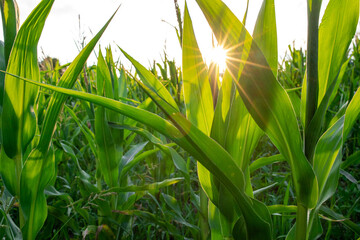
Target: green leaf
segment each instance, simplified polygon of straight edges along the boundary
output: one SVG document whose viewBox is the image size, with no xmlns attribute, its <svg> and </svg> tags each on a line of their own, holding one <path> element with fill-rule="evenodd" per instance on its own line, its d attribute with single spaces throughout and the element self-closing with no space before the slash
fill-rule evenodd
<svg viewBox="0 0 360 240">
<path fill-rule="evenodd" d="M 24 153 L 28 145 L 34 136 L 36 127 L 36 122 L 33 108 L 38 89 L 37 88 L 9 75 L 5 76 L 5 88 L 2 118 L 7 120 L 2 122 L 3 146 L 6 154 L 9 158 L 13 158 Z M 48 14 L 53 4 L 54 0 L 42 0 L 39 4 L 28 17 L 21 27 L 15 40 L 9 59 L 7 68 L 7 72 L 15 74 L 19 76 L 30 78 L 36 81 L 40 81 L 40 75 L 37 56 L 37 45 Z"/>
<path fill-rule="evenodd" d="M 356 92 L 348 106 L 345 113 L 344 131 L 343 136 L 343 141 L 345 141 L 348 136 L 355 122 L 358 118 L 360 114 L 360 87 Z"/>
<path fill-rule="evenodd" d="M 337 183 L 340 168 L 341 158 L 337 156 L 341 154 L 342 138 L 344 122 L 344 115 L 330 128 L 322 135 L 318 142 L 316 146 L 314 157 L 314 163 L 313 161 L 314 170 L 317 176 L 319 186 L 319 190 L 320 196 L 318 205 L 320 205 L 333 195 L 336 189 Z M 334 184 L 328 184 L 326 185 L 327 181 L 330 181 Z M 335 178 L 335 180 L 331 181 L 331 178 Z M 333 172 L 333 174 L 330 173 Z"/>
<path fill-rule="evenodd" d="M 277 36 L 277 33 L 275 11 L 275 7 L 274 0 L 263 0 L 263 3 L 259 12 L 256 23 L 254 29 L 253 36 L 254 40 L 257 44 L 264 55 L 276 79 L 277 76 L 278 62 Z"/>
<path fill-rule="evenodd" d="M 264 166 L 280 162 L 285 161 L 285 160 L 281 154 L 277 154 L 269 157 L 263 157 L 258 159 L 253 162 L 252 163 L 249 167 L 250 168 L 250 172 L 252 173 L 258 169 L 259 169 Z"/>
<path fill-rule="evenodd" d="M 270 205 L 272 206 L 268 206 L 268 208 L 271 214 L 278 213 L 296 213 L 297 209 L 297 206 L 293 205 Z"/>
<path fill-rule="evenodd" d="M 44 192 L 45 187 L 47 186 L 55 174 L 55 156 L 52 150 L 48 151 L 46 155 L 37 149 L 34 149 L 30 154 L 25 164 L 21 174 L 20 197 L 21 208 L 23 212 L 25 220 L 25 224 L 22 230 L 24 238 L 29 239 L 34 239 L 42 227 L 47 217 L 47 207 L 46 198 Z"/>
<path fill-rule="evenodd" d="M 223 81 L 216 108 L 212 132 L 211 137 L 218 141 L 230 154 L 239 168 L 244 172 L 247 170 L 253 153 L 263 132 L 257 125 L 248 111 L 236 88 L 228 71 L 226 71 L 223 78 Z"/>
<path fill-rule="evenodd" d="M 12 49 L 17 33 L 19 29 L 19 9 L 16 0 L 3 0 L 0 2 L 0 6 L 2 17 L 3 26 L 4 40 L 5 44 L 4 45 L 5 66 L 7 66 L 9 59 L 10 53 Z"/>
<path fill-rule="evenodd" d="M 120 165 L 119 166 L 116 170 L 120 173 L 122 177 L 125 174 L 122 172 L 125 166 L 131 165 L 131 163 L 134 159 L 144 148 L 148 143 L 149 142 L 142 142 L 133 146 L 122 156 Z M 120 184 L 125 184 L 126 186 L 126 182 L 120 182 Z M 122 180 L 121 178 L 120 181 Z"/>
<path fill-rule="evenodd" d="M 210 86 L 208 69 L 204 62 L 200 51 L 196 41 L 192 23 L 187 7 L 185 4 L 183 43 L 183 49 L 182 53 L 183 57 L 183 75 L 184 97 L 187 119 L 207 135 L 210 135 L 211 128 L 214 114 L 213 99 Z"/>
<path fill-rule="evenodd" d="M 319 89 L 318 104 L 319 106 L 327 90 L 335 79 L 343 63 L 343 60 L 346 55 L 347 51 L 356 31 L 359 17 L 359 1 L 353 0 L 330 0 L 323 17 L 319 29 L 319 73 Z"/>
<path fill-rule="evenodd" d="M 145 86 L 146 86 L 153 91 L 169 105 L 169 107 L 173 107 L 174 111 L 179 111 L 178 107 L 176 103 L 171 95 L 165 87 L 153 74 L 134 59 L 123 50 L 120 47 L 120 49 L 125 56 L 135 67 L 137 71 L 137 72 Z"/>
<path fill-rule="evenodd" d="M 214 113 L 212 90 L 211 90 L 208 69 L 204 62 L 196 40 L 192 23 L 186 3 L 185 4 L 184 21 L 182 45 L 182 59 L 183 71 L 182 73 L 183 81 L 184 101 L 186 109 L 186 115 L 188 120 L 208 136 L 210 135 Z M 200 184 L 207 196 L 213 201 L 217 198 L 213 184 L 211 182 L 211 174 L 199 161 L 197 164 L 197 171 Z"/>
<path fill-rule="evenodd" d="M 1 177 L 7 190 L 11 193 L 12 196 L 16 196 L 19 191 L 20 191 L 18 183 L 18 173 L 16 170 L 16 162 L 12 159 L 9 158 L 6 154 L 3 147 L 2 149 L 1 147 L 0 166 Z"/>
<path fill-rule="evenodd" d="M 330 209 L 324 206 L 323 205 L 320 209 L 320 213 L 333 219 L 340 222 L 341 223 L 351 229 L 351 230 L 359 235 L 360 235 L 360 228 L 359 224 L 355 223 L 350 220 L 346 218 L 342 215 L 337 213 Z"/>
<path fill-rule="evenodd" d="M 4 42 L 2 41 L 0 41 L 0 70 L 5 71 L 6 71 L 5 55 L 4 50 Z M 0 114 L 2 113 L 3 100 L 4 90 L 4 84 L 5 74 L 1 72 L 0 75 Z M 1 119 L 2 121 L 1 114 L 0 116 L 0 127 L 1 125 Z M 2 138 L 0 134 L 0 141 L 2 141 Z M 1 129 L 0 132 L 1 134 Z"/>
<path fill-rule="evenodd" d="M 111 192 L 135 192 L 152 191 L 157 190 L 161 188 L 167 187 L 175 184 L 178 183 L 184 179 L 182 178 L 175 178 L 171 179 L 167 179 L 161 182 L 157 182 L 146 185 L 138 186 L 133 185 L 129 186 L 121 187 L 110 188 L 109 190 L 103 192 L 106 192 L 104 193 Z"/>
<path fill-rule="evenodd" d="M 317 181 L 314 173 L 302 150 L 302 141 L 295 114 L 288 95 L 275 78 L 263 54 L 241 23 L 229 9 L 219 0 L 208 1 L 202 0 L 197 0 L 197 2 L 203 12 L 217 39 L 221 43 L 229 50 L 228 54 L 229 58 L 227 64 L 233 79 L 238 79 L 237 84 L 237 88 L 249 112 L 261 129 L 265 131 L 280 152 L 289 163 L 291 167 L 297 195 L 297 201 L 308 208 L 313 208 L 316 204 L 318 196 Z M 239 42 L 240 37 L 243 31 L 245 31 L 246 36 L 244 42 Z"/>
<path fill-rule="evenodd" d="M 113 18 L 117 11 L 117 9 L 115 12 L 103 27 L 78 55 L 70 65 L 59 81 L 58 86 L 65 88 L 72 88 L 76 81 L 78 76 L 83 69 L 84 64 L 102 35 L 106 29 Z M 42 129 L 39 145 L 42 148 L 46 150 L 49 146 L 51 139 L 53 135 L 58 118 L 63 105 L 67 97 L 60 93 L 54 93 L 51 98 L 49 103 L 48 110 L 46 114 Z"/>
<path fill-rule="evenodd" d="M 130 126 L 116 126 L 112 123 L 112 127 L 119 128 L 127 129 L 136 133 L 142 136 L 147 139 L 152 143 L 159 148 L 159 149 L 152 150 L 148 151 L 149 152 L 144 155 L 146 156 L 153 153 L 158 151 L 160 149 L 163 152 L 172 158 L 173 161 L 176 168 L 183 173 L 186 180 L 189 184 L 190 178 L 189 173 L 186 164 L 185 160 L 173 149 L 169 146 L 171 144 L 164 144 L 160 139 L 156 137 L 148 131 L 144 129 L 138 127 Z M 135 163 L 141 160 L 142 159 L 134 159 L 134 160 L 126 163 L 121 172 L 121 176 L 120 179 L 122 179 L 125 174 L 133 167 Z"/>
<path fill-rule="evenodd" d="M 360 150 L 354 153 L 350 156 L 342 163 L 341 168 L 342 169 L 344 170 L 350 166 L 354 166 L 360 164 Z"/>
<path fill-rule="evenodd" d="M 49 146 L 60 111 L 66 98 L 64 95 L 55 93 L 51 98 L 46 115 L 39 142 L 37 148 L 32 151 L 25 163 L 21 175 L 21 187 L 20 202 L 26 222 L 23 230 L 25 238 L 30 239 L 35 239 L 36 235 L 44 223 L 47 215 L 46 200 L 44 190 L 46 186 L 55 175 L 55 163 L 52 159 L 52 154 L 48 152 Z M 65 87 L 72 87 L 76 80 L 79 73 L 80 73 L 85 62 L 92 50 L 109 23 L 109 21 L 103 28 L 83 50 L 72 63 L 60 80 L 59 85 Z M 35 14 L 35 18 L 28 24 L 33 28 L 33 21 L 38 22 L 42 18 L 46 18 L 47 14 L 50 10 L 53 1 L 42 1 L 32 13 L 29 18 Z M 22 26 L 15 41 L 14 49 L 16 46 L 17 42 L 21 37 Z M 10 58 L 9 65 L 7 70 L 11 69 L 12 59 L 12 54 L 17 51 L 12 51 Z M 33 64 L 37 67 L 37 72 L 38 70 L 36 55 L 29 54 L 35 57 Z M 26 91 L 29 91 L 32 87 L 26 85 Z M 30 32 L 36 32 L 32 28 Z M 42 7 L 45 11 L 40 11 Z M 39 77 L 38 75 L 35 79 Z"/>
<path fill-rule="evenodd" d="M 170 123 L 156 115 L 141 109 L 110 99 L 86 93 L 58 87 L 36 82 L 28 79 L 20 78 L 23 80 L 30 83 L 82 99 L 108 108 L 123 114 L 153 128 L 177 143 L 191 154 L 197 159 L 213 174 L 220 179 L 223 184 L 230 190 L 246 219 L 248 220 L 247 225 L 249 233 L 252 233 L 251 239 L 267 239 L 270 234 L 270 224 L 267 215 L 266 207 L 255 200 L 248 198 L 243 191 L 244 185 L 243 174 L 238 169 L 229 155 L 217 143 L 207 136 L 179 114 L 172 114 L 173 121 L 178 124 L 181 132 Z"/>
<path fill-rule="evenodd" d="M 209 202 L 209 209 L 208 213 L 209 225 L 211 229 L 211 239 L 213 240 L 220 239 L 233 238 L 232 232 L 232 228 L 231 224 L 228 223 L 227 220 L 216 206 L 211 202 Z"/>
<path fill-rule="evenodd" d="M 95 117 L 95 137 L 97 148 L 98 163 L 105 181 L 109 187 L 115 187 L 118 185 L 119 167 L 122 153 L 121 150 L 119 152 L 118 146 L 119 142 L 114 137 L 113 132 L 118 131 L 117 129 L 111 129 L 108 124 L 109 118 L 114 116 L 114 114 L 108 115 L 106 113 L 111 111 L 105 109 L 105 108 L 100 106 L 96 108 Z M 97 94 L 100 96 L 106 96 L 110 98 L 114 98 L 113 91 L 109 69 L 108 68 L 100 50 L 99 52 L 97 68 Z"/>
<path fill-rule="evenodd" d="M 80 120 L 77 116 L 73 110 L 66 105 L 64 105 L 64 109 L 69 113 L 72 118 L 80 128 L 85 137 L 88 142 L 90 148 L 93 154 L 97 157 L 97 154 L 95 142 L 95 136 L 93 132 L 82 122 Z"/>
</svg>

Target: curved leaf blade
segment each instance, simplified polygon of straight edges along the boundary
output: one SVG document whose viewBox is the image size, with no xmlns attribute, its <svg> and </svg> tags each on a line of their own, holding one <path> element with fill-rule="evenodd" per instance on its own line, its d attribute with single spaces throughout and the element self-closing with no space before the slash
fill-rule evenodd
<svg viewBox="0 0 360 240">
<path fill-rule="evenodd" d="M 319 106 L 327 90 L 335 79 L 342 65 L 345 56 L 356 31 L 359 17 L 359 1 L 349 0 L 330 0 L 330 1 L 326 9 L 319 28 L 319 74 L 319 89 L 318 104 Z"/>
<path fill-rule="evenodd" d="M 248 110 L 258 125 L 265 131 L 284 157 L 289 162 L 291 167 L 297 194 L 297 201 L 308 208 L 312 208 L 316 205 L 318 196 L 317 181 L 313 170 L 306 158 L 302 150 L 302 142 L 294 110 L 288 95 L 275 78 L 262 52 L 238 19 L 235 16 L 220 0 L 207 1 L 203 0 L 196 0 L 219 42 L 224 42 L 229 51 L 229 58 L 227 64 L 233 79 L 238 79 L 237 84 L 237 88 Z M 243 31 L 245 31 L 246 36 L 244 42 L 238 42 Z"/>
</svg>

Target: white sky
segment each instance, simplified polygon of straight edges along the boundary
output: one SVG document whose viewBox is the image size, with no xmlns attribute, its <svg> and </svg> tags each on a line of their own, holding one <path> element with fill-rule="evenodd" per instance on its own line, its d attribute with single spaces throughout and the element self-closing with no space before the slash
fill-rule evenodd
<svg viewBox="0 0 360 240">
<path fill-rule="evenodd" d="M 116 46 L 118 45 L 147 67 L 154 59 L 160 61 L 165 48 L 170 59 L 175 58 L 179 66 L 181 62 L 181 50 L 174 29 L 162 20 L 176 26 L 177 24 L 173 0 L 57 0 L 54 4 L 46 23 L 39 45 L 47 56 L 59 58 L 62 64 L 72 61 L 76 56 L 78 52 L 75 42 L 79 42 L 80 36 L 78 15 L 81 15 L 81 32 L 86 36 L 87 43 L 105 23 L 121 3 L 121 7 L 100 41 L 102 49 L 111 43 L 115 58 L 121 57 L 121 61 L 126 64 L 125 58 L 121 56 Z M 306 12 L 306 0 L 275 0 L 278 37 L 278 46 L 280 59 L 284 56 L 287 46 L 295 41 L 296 47 L 305 46 L 307 21 Z M 211 47 L 211 31 L 195 0 L 188 0 L 188 6 L 194 25 L 196 37 L 203 53 Z M 247 29 L 252 32 L 262 0 L 250 0 L 247 24 Z M 243 18 L 247 0 L 223 0 L 239 19 Z M 18 0 L 20 11 L 20 19 L 22 23 L 28 15 L 40 0 Z M 89 60 L 90 64 L 94 63 L 96 59 L 93 53 Z M 182 12 L 184 7 L 184 0 L 178 0 Z M 323 7 L 327 4 L 329 0 L 323 0 Z M 44 56 L 39 49 L 39 57 Z M 0 37 L 2 38 L 2 30 Z"/>
</svg>

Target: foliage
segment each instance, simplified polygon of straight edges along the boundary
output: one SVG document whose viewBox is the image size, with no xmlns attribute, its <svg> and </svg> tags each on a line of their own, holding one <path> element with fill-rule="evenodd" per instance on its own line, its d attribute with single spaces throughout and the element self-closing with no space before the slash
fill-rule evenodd
<svg viewBox="0 0 360 240">
<path fill-rule="evenodd" d="M 82 50 L 72 63 L 62 65 L 55 59 L 48 58 L 38 65 L 37 46 L 44 23 L 54 1 L 42 0 L 19 29 L 16 0 L 5 0 L 1 2 L 5 41 L 0 47 L 1 127 L 1 151 L 0 168 L 2 187 L 0 194 L 1 236 L 12 239 L 95 239 L 282 239 L 359 238 L 359 172 L 357 167 L 360 163 L 359 106 L 360 42 L 357 37 L 350 48 L 359 17 L 359 0 L 330 0 L 319 26 L 320 0 L 308 1 L 309 44 L 306 52 L 289 47 L 290 56 L 278 67 L 277 36 L 274 0 L 263 0 L 252 36 L 245 28 L 246 14 L 241 22 L 221 0 L 196 0 L 218 42 L 227 52 L 227 68 L 223 74 L 218 74 L 216 63 L 206 66 L 197 42 L 190 12 L 185 2 L 183 20 L 177 1 L 173 1 L 179 25 L 176 29 L 182 50 L 182 70 L 165 55 L 162 63 L 154 63 L 148 70 L 121 48 L 121 52 L 135 66 L 135 71 L 127 71 L 120 62 L 114 60 L 111 48 L 99 49 L 97 65 L 87 67 L 85 62 L 113 17 L 104 26 Z"/>
</svg>

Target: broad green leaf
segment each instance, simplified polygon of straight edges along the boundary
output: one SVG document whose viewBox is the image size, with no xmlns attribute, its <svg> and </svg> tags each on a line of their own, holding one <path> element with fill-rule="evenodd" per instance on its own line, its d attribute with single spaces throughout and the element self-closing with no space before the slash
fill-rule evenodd
<svg viewBox="0 0 360 240">
<path fill-rule="evenodd" d="M 248 112 L 239 94 L 236 90 L 235 86 L 229 73 L 226 71 L 224 75 L 221 88 L 216 107 L 214 120 L 211 137 L 215 140 L 227 150 L 233 158 L 238 168 L 240 168 L 243 172 L 248 173 L 248 166 L 253 152 L 263 131 L 258 127 Z M 233 208 L 234 202 L 233 198 L 223 185 L 219 186 L 219 191 L 213 191 L 218 194 L 218 199 L 214 202 L 226 218 L 213 219 L 217 221 L 222 221 L 221 225 L 224 228 L 226 224 L 232 226 L 238 218 Z M 250 175 L 246 173 L 246 193 L 251 197 L 253 197 L 250 180 Z M 213 181 L 213 185 L 216 186 L 218 185 L 214 178 Z"/>
<path fill-rule="evenodd" d="M 145 85 L 153 91 L 158 94 L 158 96 L 164 100 L 170 106 L 174 109 L 174 110 L 179 111 L 178 107 L 176 103 L 171 95 L 162 83 L 148 70 L 140 64 L 123 50 L 120 48 L 122 52 L 130 62 L 134 65 L 136 69 L 138 74 Z"/>
<path fill-rule="evenodd" d="M 255 200 L 249 198 L 243 193 L 244 183 L 242 171 L 238 172 L 237 168 L 229 155 L 217 143 L 207 136 L 179 114 L 173 114 L 172 119 L 178 126 L 181 130 L 181 132 L 169 122 L 154 114 L 138 108 L 110 99 L 86 93 L 58 87 L 36 82 L 25 78 L 20 78 L 25 81 L 52 90 L 100 105 L 123 114 L 153 128 L 177 143 L 191 154 L 197 159 L 213 174 L 220 179 L 223 184 L 230 190 L 241 210 L 244 216 L 248 220 L 247 224 L 248 232 L 251 233 L 250 239 L 268 239 L 271 234 L 269 219 L 270 216 L 265 207 Z"/>
<path fill-rule="evenodd" d="M 346 110 L 345 116 L 344 129 L 343 138 L 343 140 L 344 142 L 349 135 L 349 134 L 355 122 L 358 118 L 360 114 L 360 87 L 356 92 L 348 106 Z"/>
<path fill-rule="evenodd" d="M 123 173 L 122 172 L 125 166 L 128 166 L 141 151 L 143 151 L 144 147 L 148 144 L 147 140 L 146 142 L 142 142 L 133 146 L 122 156 L 121 161 L 119 167 L 116 169 L 120 174 L 121 172 L 121 176 L 123 176 Z M 127 182 L 120 182 L 120 185 L 123 186 L 127 184 Z M 119 179 L 120 181 L 123 179 Z"/>
<path fill-rule="evenodd" d="M 160 139 L 156 137 L 148 131 L 144 129 L 138 127 L 130 126 L 115 126 L 112 123 L 112 127 L 119 128 L 127 129 L 131 131 L 135 132 L 140 135 L 147 139 L 152 143 L 159 148 L 159 149 L 152 150 L 148 151 L 148 152 L 145 156 L 154 152 L 157 152 L 160 148 L 160 150 L 171 157 L 174 163 L 175 167 L 183 173 L 186 180 L 186 181 L 190 181 L 190 177 L 187 168 L 185 160 L 173 149 L 168 145 L 172 145 L 170 144 L 164 144 Z M 129 162 L 124 166 L 122 171 L 121 172 L 121 176 L 120 180 L 126 174 L 129 169 L 133 167 L 135 163 L 141 160 L 141 158 Z"/>
<path fill-rule="evenodd" d="M 95 36 L 85 47 L 78 55 L 70 65 L 64 74 L 59 81 L 58 86 L 65 88 L 72 88 L 76 81 L 78 76 L 81 72 L 86 61 L 89 56 L 102 35 L 113 18 L 117 11 L 117 9 L 112 16 L 99 32 Z M 58 93 L 54 93 L 50 100 L 48 110 L 46 114 L 41 134 L 39 145 L 42 148 L 46 150 L 49 146 L 51 139 L 53 135 L 57 120 L 63 105 L 67 97 L 62 94 Z"/>
<path fill-rule="evenodd" d="M 202 55 L 198 46 L 195 36 L 191 18 L 188 11 L 187 4 L 185 3 L 184 23 L 182 45 L 183 85 L 184 99 L 187 119 L 194 125 L 207 135 L 209 136 L 211 129 L 214 113 L 212 92 L 211 90 L 208 69 L 203 60 Z M 200 184 L 209 198 L 213 201 L 215 197 L 217 199 L 215 186 L 212 186 L 210 173 L 199 161 L 197 164 L 197 171 Z"/>
<path fill-rule="evenodd" d="M 108 69 L 111 79 L 111 91 L 114 96 L 113 97 L 115 100 L 119 100 L 120 94 L 119 83 L 118 78 L 116 72 L 116 68 L 115 63 L 114 63 L 112 54 L 111 47 L 107 47 L 109 48 L 106 48 L 106 55 L 105 59 Z M 123 97 L 127 97 L 125 96 L 120 96 Z"/>
<path fill-rule="evenodd" d="M 184 98 L 186 109 L 186 115 L 189 121 L 196 126 L 207 135 L 210 135 L 214 112 L 212 94 L 210 86 L 208 69 L 204 62 L 196 40 L 191 19 L 186 5 L 185 4 L 184 26 L 182 59 L 183 75 Z"/>
<path fill-rule="evenodd" d="M 275 77 L 277 77 L 278 61 L 277 37 L 277 33 L 275 11 L 275 5 L 274 0 L 263 0 L 263 3 L 259 12 L 255 26 L 253 34 L 254 41 L 255 41 L 264 55 Z"/>
<path fill-rule="evenodd" d="M 296 213 L 297 209 L 297 206 L 293 205 L 271 205 L 269 206 L 268 207 L 268 208 L 271 214 L 278 213 Z"/>
<path fill-rule="evenodd" d="M 51 98 L 44 122 L 40 139 L 37 148 L 32 151 L 25 163 L 21 175 L 21 187 L 20 202 L 26 222 L 24 228 L 24 234 L 26 239 L 35 239 L 36 235 L 44 223 L 47 215 L 46 200 L 44 194 L 44 190 L 46 186 L 54 176 L 55 172 L 55 163 L 52 159 L 52 154 L 48 152 L 50 142 L 52 137 L 59 113 L 66 98 L 64 95 L 55 93 Z M 104 27 L 82 51 L 69 67 L 60 80 L 59 85 L 65 87 L 72 87 L 86 60 L 103 32 L 106 28 L 109 22 Z M 45 18 L 50 10 L 53 1 L 42 1 L 30 16 L 36 14 L 40 14 L 31 21 L 39 22 L 39 19 Z M 21 37 L 22 26 L 15 41 L 14 47 L 16 47 L 17 42 Z M 9 65 L 7 70 L 11 72 L 12 54 L 17 51 L 12 51 L 10 58 Z M 35 57 L 34 61 L 38 71 L 36 55 L 29 55 Z M 26 91 L 32 87 L 26 86 Z M 37 31 L 31 29 L 32 33 Z M 42 6 L 44 10 L 40 11 Z M 30 22 L 32 27 L 34 23 Z"/>
<path fill-rule="evenodd" d="M 321 136 L 316 146 L 313 164 L 315 173 L 316 173 L 318 181 L 320 197 L 319 202 L 320 205 L 326 200 L 335 192 L 336 186 L 329 186 L 332 188 L 332 192 L 324 188 L 326 183 L 333 168 L 333 166 L 337 166 L 337 176 L 339 171 L 340 162 L 336 164 L 335 161 L 342 161 L 338 156 L 340 154 L 342 143 L 343 143 L 342 138 L 344 122 L 344 116 L 343 116 Z M 323 195 L 327 192 L 326 196 Z"/>
<path fill-rule="evenodd" d="M 113 112 L 106 114 L 108 110 L 103 107 L 99 106 L 96 110 L 95 115 L 95 138 L 97 147 L 98 155 L 98 161 L 100 169 L 106 183 L 111 187 L 116 187 L 118 184 L 119 168 L 121 157 L 121 151 L 118 151 L 118 146 L 119 142 L 114 139 L 113 131 L 119 131 L 116 129 L 111 129 L 108 123 L 110 117 L 114 116 Z M 110 73 L 102 54 L 100 49 L 98 57 L 97 70 L 97 95 L 102 96 L 106 96 L 110 98 L 114 98 L 113 90 L 111 80 Z"/>
<path fill-rule="evenodd" d="M 248 167 L 251 157 L 259 140 L 262 135 L 262 131 L 256 124 L 247 110 L 239 94 L 236 90 L 236 87 L 232 80 L 232 77 L 227 70 L 224 75 L 222 85 L 218 99 L 218 103 L 216 107 L 214 120 L 211 137 L 219 142 L 230 154 L 234 159 L 237 165 L 244 173 Z"/>
<path fill-rule="evenodd" d="M 249 112 L 261 129 L 265 131 L 280 152 L 289 163 L 291 167 L 297 195 L 297 201 L 308 208 L 313 208 L 316 204 L 318 196 L 317 181 L 314 173 L 302 150 L 302 142 L 300 133 L 294 111 L 289 98 L 286 92 L 276 80 L 263 54 L 241 23 L 229 9 L 219 0 L 208 1 L 202 0 L 197 0 L 197 2 L 203 12 L 219 43 L 224 43 L 225 48 L 229 50 L 229 58 L 227 64 L 233 79 L 238 79 L 237 84 L 237 88 Z M 238 42 L 243 31 L 245 31 L 246 36 L 244 42 Z"/>
<path fill-rule="evenodd" d="M 252 173 L 258 169 L 259 169 L 264 166 L 269 165 L 280 162 L 285 161 L 285 160 L 281 154 L 277 154 L 279 155 L 275 155 L 268 157 L 264 157 L 257 159 L 253 162 L 251 164 L 249 167 L 251 173 Z"/>
<path fill-rule="evenodd" d="M 112 53 L 110 47 L 106 51 L 106 62 L 109 74 L 106 75 L 105 82 L 105 96 L 117 100 L 123 99 L 127 97 L 126 86 L 125 84 L 125 89 L 120 89 L 120 86 L 123 87 L 120 83 L 116 73 L 116 68 L 115 64 L 113 60 Z M 116 147 L 119 154 L 122 154 L 122 149 L 124 137 L 124 133 L 123 130 L 115 130 L 115 129 L 111 131 L 112 137 L 116 143 Z M 124 120 L 124 116 L 120 114 L 110 110 L 106 110 L 107 121 L 112 122 L 123 124 Z M 103 66 L 103 74 L 105 70 L 105 66 Z M 110 74 L 110 77 L 106 76 Z"/>
<path fill-rule="evenodd" d="M 319 85 L 318 106 L 320 104 L 327 90 L 335 79 L 343 63 L 343 60 L 356 31 L 359 17 L 359 1 L 353 0 L 330 0 L 323 17 L 319 29 Z"/>
<path fill-rule="evenodd" d="M 5 76 L 5 87 L 2 118 L 7 120 L 2 122 L 3 145 L 5 152 L 9 158 L 13 158 L 24 153 L 28 145 L 34 136 L 36 127 L 36 119 L 33 111 L 35 98 L 37 94 L 37 87 L 32 85 L 28 85 L 24 82 L 9 75 Z M 40 75 L 37 56 L 37 45 L 48 14 L 53 4 L 54 0 L 42 0 L 39 4 L 32 12 L 21 26 L 14 43 L 8 62 L 7 71 L 16 75 L 30 78 L 36 81 L 40 81 Z"/>
<path fill-rule="evenodd" d="M 211 202 L 209 202 L 209 209 L 208 213 L 209 225 L 211 229 L 211 239 L 214 240 L 228 238 L 232 239 L 231 238 L 233 237 L 232 232 L 232 226 L 228 224 L 223 224 L 226 222 L 226 218 L 225 218 L 217 207 Z"/>
<path fill-rule="evenodd" d="M 0 165 L 0 167 L 1 177 L 7 190 L 10 192 L 12 196 L 16 196 L 20 191 L 18 181 L 18 177 L 20 173 L 15 169 L 17 169 L 16 162 L 20 162 L 22 160 L 15 161 L 7 156 L 4 150 L 4 148 L 1 148 Z"/>
<path fill-rule="evenodd" d="M 9 58 L 17 33 L 19 29 L 19 11 L 18 6 L 16 0 L 1 0 L 0 2 L 0 6 L 2 17 L 3 26 L 4 42 L 4 47 L 5 65 L 9 64 L 8 63 Z"/>
<path fill-rule="evenodd" d="M 55 173 L 55 156 L 53 151 L 49 150 L 45 155 L 37 149 L 34 149 L 30 154 L 25 164 L 21 174 L 20 197 L 21 208 L 23 212 L 25 220 L 25 224 L 22 230 L 24 239 L 34 239 L 42 227 L 47 217 L 47 207 L 46 198 L 44 192 L 45 187 L 50 183 Z"/>
</svg>

